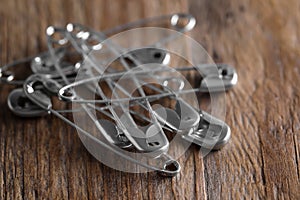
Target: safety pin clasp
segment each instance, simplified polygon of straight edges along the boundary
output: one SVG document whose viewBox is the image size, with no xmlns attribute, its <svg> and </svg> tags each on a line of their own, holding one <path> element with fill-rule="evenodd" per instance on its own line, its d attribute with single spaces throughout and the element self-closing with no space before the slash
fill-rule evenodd
<svg viewBox="0 0 300 200">
<path fill-rule="evenodd" d="M 130 51 L 123 56 L 128 59 L 130 65 L 132 63 L 131 67 L 135 67 L 136 66 L 133 60 L 138 60 L 140 64 L 147 64 L 158 63 L 164 65 L 165 65 L 169 64 L 170 60 L 170 54 L 165 50 L 157 48 L 151 47 L 145 47 L 147 48 L 136 49 Z"/>
<path fill-rule="evenodd" d="M 154 110 L 155 114 L 157 118 L 163 125 L 176 132 L 182 134 L 186 134 L 192 130 L 199 124 L 200 118 L 200 117 L 197 111 L 187 103 L 181 99 L 178 98 L 176 103 L 175 110 L 168 108 L 163 107 L 159 107 L 159 108 Z"/>
<path fill-rule="evenodd" d="M 57 94 L 61 86 L 56 82 L 53 80 L 49 79 L 42 75 L 36 74 L 34 74 L 27 78 L 24 83 L 23 87 L 25 95 L 33 102 L 42 108 L 48 111 L 52 108 L 52 104 L 50 96 L 53 94 Z"/>
<path fill-rule="evenodd" d="M 203 111 L 197 111 L 191 106 L 183 100 L 178 99 L 175 110 L 167 108 L 161 108 L 154 110 L 158 120 L 165 126 L 175 132 L 182 135 L 183 138 L 188 141 L 196 144 L 203 147 L 212 149 L 217 150 L 221 148 L 229 141 L 230 137 L 230 130 L 229 126 L 222 121 L 214 117 Z"/>
<path fill-rule="evenodd" d="M 43 116 L 47 114 L 47 111 L 46 111 L 39 106 L 32 102 L 24 93 L 23 88 L 17 88 L 19 89 L 14 89 L 9 95 L 7 101 L 9 109 L 16 115 L 22 117 L 38 117 Z"/>
<path fill-rule="evenodd" d="M 168 151 L 169 146 L 169 142 L 162 129 L 161 129 L 159 124 L 150 124 L 150 125 L 143 127 L 138 127 L 128 126 L 123 130 L 124 134 L 137 150 L 143 152 L 147 153 L 153 157 L 156 157 Z"/>
<path fill-rule="evenodd" d="M 96 122 L 97 124 L 98 122 L 102 130 L 101 132 L 110 143 L 124 149 L 131 147 L 132 147 L 132 144 L 124 134 L 124 133 L 121 132 L 115 124 L 110 121 L 102 119 L 101 119 Z"/>
<path fill-rule="evenodd" d="M 200 85 L 200 91 L 203 92 L 219 92 L 226 91 L 231 88 L 235 86 L 237 84 L 238 78 L 236 70 L 231 66 L 226 64 L 217 64 L 216 66 L 211 64 L 206 64 L 208 65 L 201 65 L 196 67 L 196 68 L 201 74 L 203 78 Z"/>
<path fill-rule="evenodd" d="M 199 111 L 200 118 L 201 118 L 198 126 L 194 131 L 182 136 L 183 138 L 200 146 L 209 149 L 218 150 L 225 146 L 228 142 L 230 138 L 231 134 L 231 131 L 229 126 L 224 122 L 203 111 Z"/>
</svg>

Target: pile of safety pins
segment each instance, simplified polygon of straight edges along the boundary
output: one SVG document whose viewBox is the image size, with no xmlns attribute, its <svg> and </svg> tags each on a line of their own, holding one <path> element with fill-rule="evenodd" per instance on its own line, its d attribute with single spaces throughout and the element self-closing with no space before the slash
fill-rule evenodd
<svg viewBox="0 0 300 200">
<path fill-rule="evenodd" d="M 161 43 L 133 50 L 107 42 L 108 49 L 106 53 L 117 58 L 106 62 L 102 60 L 95 61 L 91 51 L 101 52 L 105 41 L 108 36 L 133 28 L 142 27 L 149 23 L 164 21 L 168 22 L 170 28 L 182 33 L 193 29 L 196 21 L 194 17 L 188 14 L 174 14 L 170 15 L 144 19 L 117 27 L 103 32 L 98 32 L 78 24 L 69 24 L 63 28 L 49 26 L 46 31 L 48 51 L 41 54 L 11 63 L 0 68 L 1 83 L 24 86 L 13 90 L 8 97 L 8 107 L 15 114 L 22 117 L 35 117 L 52 114 L 61 119 L 76 129 L 85 146 L 95 157 L 111 167 L 122 170 L 125 161 L 149 170 L 157 171 L 168 176 L 176 175 L 180 170 L 180 163 L 169 154 L 170 136 L 165 132 L 178 136 L 180 143 L 188 142 L 210 149 L 219 149 L 227 143 L 230 137 L 230 128 L 224 122 L 213 117 L 207 113 L 190 105 L 181 95 L 198 92 L 217 92 L 232 88 L 237 82 L 237 75 L 234 68 L 225 64 L 201 64 L 196 66 L 179 68 L 172 68 L 177 72 L 189 72 L 197 70 L 201 72 L 202 78 L 200 86 L 186 89 L 183 80 L 174 75 L 174 71 L 167 67 L 170 57 L 169 52 L 163 49 Z M 15 66 L 30 64 L 32 73 L 22 80 L 17 78 L 17 73 L 24 74 L 23 69 Z M 163 106 L 154 109 L 153 103 L 163 99 L 167 102 L 174 102 L 171 107 Z M 122 164 L 118 167 L 115 161 L 111 161 L 115 156 Z M 152 68 L 140 68 L 136 66 L 151 64 Z M 54 109 L 57 104 L 63 104 L 64 109 Z M 152 79 L 149 85 L 142 77 L 146 77 Z M 68 113 L 73 113 L 74 121 L 67 116 Z M 187 22 L 179 27 L 179 22 L 183 19 Z M 108 63 L 112 65 L 118 65 L 118 67 L 107 67 Z M 132 166 L 127 169 L 123 171 L 131 171 Z M 178 85 L 175 90 L 171 85 Z M 134 89 L 126 86 L 133 85 Z M 80 119 L 75 119 L 74 114 Z"/>
</svg>

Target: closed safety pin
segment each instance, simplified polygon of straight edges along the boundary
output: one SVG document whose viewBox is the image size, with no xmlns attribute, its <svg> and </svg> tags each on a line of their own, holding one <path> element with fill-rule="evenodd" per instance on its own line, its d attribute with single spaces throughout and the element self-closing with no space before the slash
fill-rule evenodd
<svg viewBox="0 0 300 200">
<path fill-rule="evenodd" d="M 46 76 L 50 78 L 57 79 L 59 76 L 57 72 L 54 68 L 54 64 L 51 57 L 49 52 L 48 51 L 34 56 L 32 56 L 12 62 L 12 63 L 5 65 L 0 68 L 0 83 L 3 83 L 17 85 L 22 85 L 27 77 L 26 76 L 24 80 L 16 80 L 16 78 L 14 72 L 9 69 L 23 65 L 29 64 L 32 72 L 36 74 L 41 74 Z M 79 68 L 79 65 L 75 65 L 78 67 L 75 67 L 70 63 L 62 61 L 62 59 L 67 53 L 67 52 L 66 48 L 59 48 L 55 50 L 55 56 L 57 61 L 62 63 L 61 64 L 63 72 L 67 75 L 71 75 L 76 74 L 76 70 L 77 72 Z"/>
<path fill-rule="evenodd" d="M 165 156 L 154 158 L 154 163 L 163 164 L 160 166 L 156 166 L 141 162 L 125 154 L 108 144 L 107 144 L 91 134 L 72 122 L 55 110 L 52 107 L 51 99 L 49 97 L 46 93 L 48 89 L 44 88 L 49 80 L 52 84 L 52 80 L 47 79 L 47 78 L 40 75 L 32 75 L 25 81 L 23 89 L 26 96 L 33 102 L 37 105 L 44 109 L 48 112 L 53 114 L 67 123 L 78 130 L 85 136 L 92 140 L 103 147 L 127 160 L 149 169 L 157 171 L 167 176 L 173 176 L 177 174 L 180 170 L 180 166 L 178 162 L 169 158 Z M 111 131 L 111 129 L 107 127 L 101 131 Z M 59 89 L 55 87 L 51 87 L 52 92 Z M 105 133 L 112 135 L 116 134 L 116 130 L 113 130 L 113 133 Z M 42 85 L 43 87 L 35 88 L 38 85 Z M 171 171 L 169 165 L 174 166 Z M 105 126 L 104 122 L 100 123 Z M 117 137 L 111 137 L 114 138 L 119 138 Z M 54 84 L 57 86 L 59 84 Z M 119 140 L 115 142 L 120 142 Z"/>
</svg>

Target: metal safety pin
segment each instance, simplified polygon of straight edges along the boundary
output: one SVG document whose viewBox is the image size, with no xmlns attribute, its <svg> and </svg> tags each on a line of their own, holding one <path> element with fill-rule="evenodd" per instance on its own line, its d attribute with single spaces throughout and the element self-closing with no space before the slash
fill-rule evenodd
<svg viewBox="0 0 300 200">
<path fill-rule="evenodd" d="M 125 109 L 122 104 L 118 105 L 124 110 L 124 114 L 122 120 L 120 118 L 111 106 L 109 109 L 112 114 L 117 125 L 123 132 L 134 146 L 140 151 L 149 152 L 156 155 L 156 156 L 161 154 L 167 151 L 169 143 L 159 124 L 160 123 L 154 123 L 150 125 L 143 131 L 139 129 L 132 118 Z M 63 43 L 69 40 L 65 36 L 60 40 L 64 40 L 62 42 L 58 41 L 53 41 L 51 38 L 53 34 L 57 31 L 61 32 L 64 34 L 63 30 L 58 29 L 54 27 L 50 27 L 51 31 L 47 30 L 48 44 L 49 51 L 53 53 L 52 42 Z M 66 84 L 68 84 L 68 80 L 64 77 L 65 75 L 61 72 L 59 68 L 60 68 L 59 63 L 55 62 L 56 69 L 61 75 Z M 99 87 L 95 87 L 102 98 L 106 99 L 105 95 Z M 90 110 L 85 111 L 91 116 Z"/>
<path fill-rule="evenodd" d="M 230 89 L 237 84 L 237 74 L 234 68 L 226 64 L 203 64 L 194 67 L 174 68 L 178 71 L 198 70 L 201 74 L 203 78 L 200 85 L 199 90 L 201 92 L 218 92 Z M 148 63 L 153 61 L 156 62 L 160 59 L 164 59 L 160 64 L 167 64 L 170 58 L 170 55 L 161 49 L 153 47 L 149 47 L 144 49 L 131 50 L 127 55 L 123 55 L 120 57 L 125 57 L 129 59 L 136 59 L 142 64 Z M 67 29 L 71 33 L 76 27 L 82 36 L 84 33 L 89 33 L 87 37 L 92 37 L 99 41 L 96 45 L 90 46 L 83 42 L 81 45 L 77 43 L 79 41 L 75 41 L 74 36 L 69 38 L 72 42 L 76 49 L 87 57 L 91 61 L 89 62 L 95 63 L 95 61 L 86 54 L 88 54 L 89 50 L 98 48 L 103 40 L 105 39 L 105 35 L 102 33 L 96 32 L 78 24 L 68 24 Z M 77 39 L 83 38 L 79 35 Z M 85 37 L 82 41 L 86 41 Z M 154 57 L 158 55 L 160 57 Z M 85 53 L 86 49 L 88 52 Z M 113 48 L 118 48 L 117 46 Z"/>
<path fill-rule="evenodd" d="M 137 164 L 141 166 L 158 172 L 166 176 L 174 176 L 180 172 L 180 164 L 166 155 L 162 155 L 161 157 L 152 158 L 155 163 L 162 164 L 159 166 L 151 165 L 147 163 L 141 162 L 128 155 L 117 149 L 112 147 L 110 144 L 107 144 L 91 134 L 72 122 L 68 119 L 52 108 L 51 100 L 46 92 L 48 89 L 39 86 L 39 89 L 35 89 L 35 86 L 40 84 L 37 84 L 38 81 L 43 87 L 45 84 L 39 82 L 43 82 L 52 81 L 47 78 L 40 75 L 32 75 L 25 81 L 23 89 L 26 96 L 34 103 L 44 109 L 48 112 L 54 115 L 78 130 L 85 136 L 108 150 L 129 161 Z M 119 134 L 116 130 L 109 128 L 103 121 L 99 124 L 106 125 L 106 127 L 102 130 L 107 134 L 112 135 L 111 139 L 115 141 L 111 144 L 123 142 L 119 138 Z M 50 89 L 54 92 L 55 87 Z M 56 88 L 57 91 L 60 88 Z"/>
<path fill-rule="evenodd" d="M 120 118 L 116 115 L 113 109 L 110 109 L 111 113 L 113 113 L 116 120 L 116 125 L 122 129 L 123 129 L 125 134 L 132 143 L 141 150 L 142 149 L 147 149 L 152 148 L 155 146 L 161 146 L 161 145 L 165 146 L 167 145 L 167 141 L 166 137 L 161 128 L 158 124 L 157 119 L 153 116 L 153 112 L 151 106 L 147 100 L 145 101 L 144 101 L 152 119 L 155 123 L 148 128 L 148 130 L 158 131 L 159 129 L 159 133 L 155 133 L 156 137 L 161 137 L 160 141 L 156 140 L 153 141 L 149 138 L 147 139 L 151 141 L 151 144 L 155 144 L 156 145 L 151 145 L 149 146 L 150 143 L 146 143 L 142 146 L 138 145 L 137 142 L 138 138 L 132 138 L 132 135 L 136 135 L 137 130 L 130 127 L 124 127 L 124 123 L 120 120 L 117 119 Z M 95 46 L 89 47 L 86 45 L 83 46 L 83 48 L 76 43 L 74 39 L 74 35 L 70 35 L 69 39 L 73 44 L 78 51 L 83 54 L 83 57 L 87 59 L 92 65 L 93 68 L 101 74 L 104 72 L 102 68 L 96 65 L 94 61 L 90 59 L 91 58 L 87 55 L 86 50 L 92 49 L 96 49 L 93 47 Z M 80 25 L 72 25 L 68 24 L 67 29 L 71 33 L 75 27 L 80 28 L 78 32 L 83 32 L 88 33 L 92 33 L 93 34 L 88 34 L 90 37 L 93 36 L 100 42 L 103 41 L 103 40 L 105 36 L 101 34 L 96 33 Z M 126 112 L 124 112 L 127 119 L 125 121 L 133 123 L 133 120 L 130 115 L 127 114 L 128 112 L 124 110 L 123 105 L 121 102 L 120 107 Z M 105 79 L 110 88 L 114 86 L 118 87 L 117 83 L 116 85 L 112 85 L 112 80 L 108 78 L 106 79 Z M 138 87 L 138 91 L 139 91 L 141 95 L 145 97 L 145 95 L 141 88 Z M 106 98 L 102 91 L 99 91 L 99 93 L 102 98 L 103 99 L 107 99 Z M 120 50 L 119 49 L 112 47 L 112 51 L 116 53 Z M 127 91 L 123 90 L 121 90 L 125 92 Z M 88 30 L 89 32 L 86 31 Z M 76 38 L 79 39 L 81 38 Z M 85 40 L 87 39 L 82 39 Z"/>
<path fill-rule="evenodd" d="M 180 170 L 180 166 L 178 162 L 173 160 L 171 160 L 169 159 L 167 163 L 166 162 L 163 168 L 163 170 L 159 170 L 165 173 L 171 175 L 173 175 L 179 172 L 177 171 Z M 169 170 L 165 170 L 170 163 L 174 165 L 175 167 L 175 173 L 171 172 L 170 174 Z M 64 73 L 63 75 L 62 73 L 59 69 L 59 67 L 58 63 L 55 63 L 55 65 L 57 69 L 60 73 L 62 77 L 64 77 Z M 48 41 L 48 47 L 50 48 L 50 52 L 52 52 L 51 49 L 50 41 L 49 43 Z M 69 81 L 65 78 L 62 78 L 64 79 L 67 84 L 68 82 Z M 164 144 L 164 140 L 160 140 L 158 144 L 160 144 L 160 142 L 163 142 Z M 158 158 L 162 157 L 162 155 L 161 154 L 157 155 L 159 156 Z M 96 123 L 96 125 L 101 125 L 100 123 Z M 147 143 L 146 145 L 148 146 L 148 150 L 149 149 L 149 145 Z M 149 130 L 151 129 L 151 125 L 148 129 Z M 134 142 L 139 142 L 136 140 L 134 140 Z M 89 113 L 87 109 L 86 111 Z M 150 138 L 149 138 L 150 140 L 152 139 Z M 144 149 L 145 148 L 141 149 L 144 150 Z M 153 147 L 152 150 L 154 150 Z M 50 40 L 48 39 L 49 42 Z M 165 138 L 160 138 L 163 139 Z M 49 37 L 49 35 L 47 36 Z M 152 151 L 151 153 L 153 153 Z"/>
<path fill-rule="evenodd" d="M 186 32 L 191 30 L 195 27 L 196 23 L 196 19 L 190 14 L 186 13 L 174 13 L 176 14 L 165 15 L 148 18 L 143 19 L 132 22 L 126 23 L 107 30 L 105 30 L 101 32 L 94 31 L 80 24 L 72 23 L 68 24 L 66 27 L 67 30 L 73 34 L 75 34 L 77 38 L 80 38 L 85 40 L 86 41 L 91 38 L 95 36 L 100 35 L 104 36 L 104 38 L 108 37 L 108 35 L 112 35 L 129 29 L 138 28 L 145 26 L 150 23 L 156 22 L 155 23 L 161 22 L 166 20 L 169 21 L 169 25 L 175 30 L 179 32 Z M 94 49 L 98 49 L 99 45 L 97 42 L 96 45 L 85 45 L 88 47 L 93 47 Z M 164 38 L 164 42 L 160 41 L 163 43 L 169 41 L 174 38 L 170 37 L 172 38 Z M 186 20 L 187 22 L 181 25 L 180 26 L 180 22 L 182 22 Z"/>
<path fill-rule="evenodd" d="M 223 90 L 220 86 L 224 86 L 228 89 L 235 85 L 237 81 L 237 76 L 235 70 L 231 67 L 227 65 L 219 65 L 217 72 L 211 73 L 213 70 L 206 67 L 203 73 L 205 76 L 202 82 L 200 87 L 201 91 L 208 91 L 208 85 L 214 84 L 214 86 L 209 89 L 214 92 Z M 67 27 L 68 32 L 72 33 L 76 29 L 78 33 L 74 35 L 83 41 L 87 40 L 87 37 L 91 37 L 96 38 L 99 42 L 96 46 L 99 46 L 100 42 L 104 40 L 107 36 L 101 32 L 96 32 L 90 29 L 79 24 L 68 24 Z M 88 58 L 93 65 L 96 65 L 94 61 L 85 53 L 85 50 L 95 49 L 94 46 L 89 46 L 88 44 L 82 43 L 80 47 L 73 39 L 73 45 L 76 46 L 76 49 L 83 54 L 85 54 L 85 57 Z M 62 99 L 68 99 L 68 97 L 64 97 L 64 93 L 62 90 L 60 94 Z M 121 49 L 114 45 L 110 44 L 115 49 Z M 72 42 L 73 35 L 71 35 L 70 39 Z M 141 52 L 134 52 L 133 55 L 139 53 Z M 100 99 L 101 103 L 107 103 L 101 100 Z M 133 59 L 131 54 L 129 57 Z M 101 71 L 98 73 L 102 74 L 103 72 Z M 128 98 L 123 100 L 128 101 Z M 84 37 L 81 35 L 88 35 Z M 97 67 L 94 68 L 98 71 Z M 147 100 L 146 98 L 142 100 Z M 120 99 L 117 101 L 120 102 Z M 137 100 L 139 99 L 134 99 Z"/>
<path fill-rule="evenodd" d="M 106 35 L 112 35 L 126 30 L 129 29 L 137 28 L 153 22 L 160 22 L 165 20 L 169 21 L 171 26 L 176 30 L 180 32 L 185 32 L 189 31 L 194 28 L 196 24 L 196 20 L 191 14 L 185 13 L 174 13 L 176 14 L 171 14 L 167 15 L 157 16 L 143 19 L 117 26 L 117 27 L 104 31 L 102 32 Z M 183 20 L 187 20 L 186 24 L 181 26 L 180 25 L 180 21 L 185 21 Z"/>
<path fill-rule="evenodd" d="M 95 70 L 99 71 L 99 74 L 103 74 L 103 69 L 95 64 L 94 61 L 89 59 L 89 57 L 85 51 L 86 50 L 92 49 L 91 48 L 86 47 L 85 49 L 85 44 L 83 47 L 79 46 L 73 39 L 74 47 L 75 45 L 79 52 L 83 54 L 85 58 L 87 58 L 94 67 Z M 149 102 L 148 102 L 146 98 L 144 102 L 146 104 L 145 109 L 149 111 L 150 112 L 150 116 L 153 120 L 154 118 L 154 124 L 157 126 L 158 123 L 156 118 L 154 117 L 152 108 Z M 133 77 L 130 78 L 134 78 L 135 84 L 137 84 L 139 93 L 143 96 L 141 97 L 146 97 L 144 92 L 139 86 L 139 84 L 137 80 Z M 105 78 L 105 79 L 108 85 L 112 88 L 113 86 L 111 83 L 112 83 L 112 81 L 109 77 Z M 101 34 L 101 35 L 98 36 L 98 34 L 93 34 L 99 37 L 99 41 L 101 41 L 105 39 L 105 36 Z M 129 67 L 127 63 L 123 59 L 122 65 L 127 69 L 129 69 Z M 114 52 L 118 52 L 119 50 L 119 48 L 113 48 L 112 51 Z M 104 97 L 104 96 L 100 90 L 100 97 L 101 95 L 102 99 L 107 99 L 102 97 Z M 67 28 L 69 31 L 70 32 L 74 29 L 73 27 L 71 28 Z M 132 133 L 129 133 L 130 134 L 126 136 L 129 138 L 131 138 Z M 134 59 L 135 62 L 139 62 L 140 64 L 140 60 L 136 59 Z M 123 124 L 118 122 L 117 120 L 117 125 L 119 126 Z M 74 36 L 72 34 L 70 38 L 70 42 Z M 80 26 L 81 29 L 87 29 L 81 26 Z M 156 143 L 160 144 L 161 140 Z M 135 56 L 139 56 L 139 54 L 135 54 Z M 126 90 L 122 90 L 122 91 L 126 93 Z M 111 112 L 114 113 L 113 109 L 112 108 Z M 160 135 L 164 135 L 163 131 Z M 93 31 L 87 30 L 89 31 L 88 33 Z M 114 86 L 118 86 L 119 85 L 114 85 Z M 134 130 L 133 131 L 131 130 L 130 132 L 133 132 Z M 134 140 L 131 142 L 135 142 Z M 92 48 L 93 49 L 95 49 L 96 48 Z M 162 62 L 164 62 L 163 59 Z M 123 105 L 121 104 L 120 104 L 121 106 Z M 118 118 L 117 115 L 116 118 Z M 128 118 L 131 119 L 131 117 Z M 152 122 L 152 120 L 149 121 Z M 155 142 L 152 143 L 155 144 Z"/>
<path fill-rule="evenodd" d="M 200 64 L 193 67 L 190 66 L 178 67 L 173 68 L 174 70 L 182 72 L 185 71 L 198 71 L 201 75 L 202 79 L 199 88 L 199 92 L 220 92 L 229 90 L 237 84 L 238 78 L 236 70 L 231 66 L 227 64 L 217 63 L 219 64 L 215 64 Z M 141 49 L 131 50 L 127 53 L 122 56 L 130 60 L 134 58 L 142 64 L 158 63 L 162 65 L 167 65 L 170 61 L 170 54 L 164 50 L 160 48 L 149 46 L 151 47 L 146 47 Z M 147 73 L 158 72 L 163 72 L 168 71 L 165 69 L 153 69 L 148 71 L 145 69 Z M 107 70 L 112 73 L 116 73 L 117 71 Z M 128 65 L 132 67 L 135 65 Z M 135 72 L 132 72 L 133 76 Z"/>
<path fill-rule="evenodd" d="M 54 68 L 54 64 L 51 57 L 49 52 L 47 51 L 37 55 L 18 60 L 3 66 L 0 69 L 0 82 L 3 83 L 11 84 L 16 85 L 22 85 L 27 77 L 26 76 L 24 80 L 15 80 L 15 76 L 14 72 L 9 69 L 16 67 L 20 65 L 24 65 L 29 64 L 31 69 L 33 73 L 37 74 L 41 74 L 45 75 L 50 78 L 57 79 L 58 79 L 59 75 L 58 74 Z M 63 57 L 67 54 L 67 52 L 65 48 L 59 48 L 55 50 L 55 55 L 58 62 L 62 62 L 61 64 L 63 72 L 67 75 L 77 74 L 75 73 L 79 70 L 79 65 L 75 65 L 75 67 L 69 63 L 61 61 Z"/>
<path fill-rule="evenodd" d="M 80 99 L 76 99 L 74 95 L 70 94 L 70 90 L 75 87 L 94 81 L 101 81 L 107 78 L 116 79 L 120 78 L 120 77 L 124 78 L 128 77 L 129 78 L 133 75 L 138 75 L 140 76 L 144 74 L 148 75 L 152 73 L 159 72 L 165 72 L 171 69 L 162 68 L 158 67 L 154 69 L 134 70 L 129 73 L 124 74 L 124 72 L 120 72 L 105 74 L 100 75 L 92 77 L 77 81 L 63 87 L 59 90 L 59 94 L 60 98 L 66 101 L 70 101 L 80 103 L 115 103 L 133 101 L 142 101 L 146 99 L 150 100 L 154 100 L 170 96 L 198 92 L 208 91 L 207 87 L 210 84 L 204 84 L 201 81 L 201 85 L 197 88 L 175 91 L 172 93 L 166 93 L 150 95 L 146 97 L 135 97 L 115 99 L 105 100 L 96 100 Z M 225 89 L 229 89 L 233 87 L 236 83 L 236 81 L 232 82 L 231 81 L 228 85 L 224 85 L 222 81 L 218 81 L 218 87 L 215 87 L 213 91 L 218 92 L 216 91 L 221 91 Z M 189 68 L 174 68 L 174 70 L 179 71 L 184 71 L 188 70 L 195 69 L 193 66 Z M 236 77 L 236 73 L 233 68 L 227 65 L 227 69 L 233 69 L 231 77 Z M 209 65 L 205 64 L 204 66 L 207 67 L 211 66 L 214 67 L 214 65 Z M 221 69 L 224 66 L 219 65 Z M 165 78 L 166 82 L 169 79 Z M 197 66 L 202 66 L 201 64 Z M 214 79 L 219 80 L 214 77 Z"/>
<path fill-rule="evenodd" d="M 218 65 L 218 69 L 217 72 L 214 72 L 214 69 L 208 67 L 200 66 L 203 68 L 199 68 L 204 76 L 204 78 L 201 83 L 201 88 L 200 86 L 202 92 L 209 92 L 207 91 L 216 92 L 222 90 L 221 84 L 223 87 L 225 84 L 225 89 L 229 89 L 235 85 L 237 81 L 237 76 L 235 70 L 231 67 L 227 65 Z M 67 27 L 68 32 L 73 35 L 71 35 L 70 39 L 73 43 L 77 50 L 86 55 L 85 51 L 93 49 L 98 50 L 94 47 L 99 47 L 102 41 L 104 41 L 107 37 L 104 32 L 97 32 L 90 29 L 79 24 L 68 24 Z M 188 17 L 189 19 L 188 28 L 181 29 L 185 31 L 192 29 L 196 23 L 192 22 L 196 19 L 189 15 L 183 15 L 183 17 Z M 99 41 L 96 45 L 91 46 L 85 42 L 88 38 L 92 38 Z M 134 57 L 131 55 L 143 53 L 142 50 L 136 50 L 136 52 L 132 52 L 132 54 L 127 56 L 133 60 L 134 60 Z M 111 48 L 120 50 L 121 48 L 115 45 L 110 42 L 109 44 Z M 78 41 L 84 42 L 80 45 L 74 41 L 74 36 L 78 39 L 82 39 Z M 96 63 L 92 59 L 88 57 L 89 61 L 90 59 L 92 63 Z M 170 15 L 173 17 L 176 15 Z M 155 55 L 154 53 L 149 55 Z M 156 53 L 161 53 L 160 51 Z M 121 55 L 121 60 L 123 57 Z M 176 16 L 179 17 L 180 15 Z M 72 33 L 75 32 L 76 34 Z M 126 25 L 123 26 L 126 27 Z M 102 72 L 99 73 L 102 74 Z M 210 88 L 207 87 L 210 86 Z M 144 62 L 139 62 L 142 63 Z"/>
<path fill-rule="evenodd" d="M 201 110 L 197 111 L 192 107 L 187 104 L 183 101 L 178 98 L 176 108 L 175 110 L 167 108 L 160 107 L 154 110 L 156 115 L 163 126 L 163 128 L 171 132 L 174 132 L 181 135 L 182 138 L 190 142 L 198 145 L 207 149 L 219 150 L 227 144 L 230 138 L 231 133 L 230 128 L 227 124 L 220 120 Z M 148 118 L 137 113 L 131 112 L 135 115 L 148 122 L 149 120 Z"/>
</svg>

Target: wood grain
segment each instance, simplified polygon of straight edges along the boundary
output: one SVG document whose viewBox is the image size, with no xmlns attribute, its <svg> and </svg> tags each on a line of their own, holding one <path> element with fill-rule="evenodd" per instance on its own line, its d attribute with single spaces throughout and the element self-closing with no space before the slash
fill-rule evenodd
<svg viewBox="0 0 300 200">
<path fill-rule="evenodd" d="M 0 104 L 1 108 L 0 123 L 0 199 L 299 199 L 300 183 L 300 89 L 299 85 L 300 75 L 300 13 L 300 2 L 296 0 L 285 1 L 279 0 L 252 1 L 248 0 L 213 0 L 179 0 L 173 1 L 155 0 L 149 1 L 131 0 L 127 1 L 117 0 L 112 1 L 98 0 L 83 1 L 79 0 L 52 1 L 40 0 L 19 1 L 15 0 L 2 0 L 0 4 L 0 61 L 2 65 L 15 59 L 34 54 L 46 49 L 44 31 L 48 25 L 64 25 L 68 22 L 78 22 L 100 30 L 140 18 L 178 12 L 189 12 L 196 16 L 198 25 L 191 35 L 204 46 L 216 62 L 224 62 L 232 64 L 238 69 L 239 83 L 237 87 L 226 94 L 226 121 L 232 128 L 232 138 L 229 144 L 220 151 L 211 153 L 202 160 L 198 148 L 193 146 L 187 151 L 182 160 L 183 170 L 180 175 L 172 179 L 163 178 L 154 173 L 140 174 L 129 174 L 113 170 L 100 163 L 87 152 L 72 128 L 52 116 L 33 119 L 22 119 L 13 115 L 6 106 L 6 97 L 13 87 L 0 85 Z"/>
</svg>

